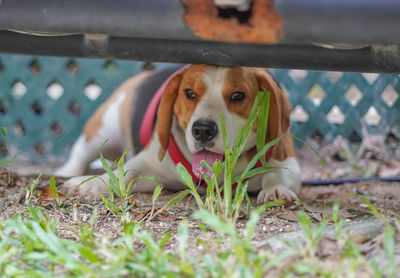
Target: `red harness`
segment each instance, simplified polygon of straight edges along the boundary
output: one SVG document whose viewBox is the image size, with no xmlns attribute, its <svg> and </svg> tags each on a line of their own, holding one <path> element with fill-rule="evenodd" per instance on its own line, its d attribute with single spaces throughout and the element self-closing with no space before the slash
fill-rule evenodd
<svg viewBox="0 0 400 278">
<path fill-rule="evenodd" d="M 173 76 L 189 66 L 184 66 L 176 72 L 163 83 L 154 96 L 150 102 L 144 115 L 140 129 L 139 134 L 140 138 L 140 142 L 144 148 L 150 141 L 152 136 L 154 119 L 155 119 L 157 109 L 162 95 L 168 83 Z M 175 164 L 181 163 L 187 170 L 192 177 L 194 184 L 201 182 L 203 187 L 207 187 L 207 185 L 204 181 L 197 178 L 193 173 L 191 164 L 187 160 L 183 155 L 178 147 L 172 134 L 171 134 L 168 147 L 168 152 L 171 158 Z M 265 158 L 267 162 L 273 153 L 271 147 L 266 153 Z M 263 167 L 260 160 L 255 164 L 254 168 Z M 232 185 L 233 190 L 237 187 L 236 183 Z"/>
</svg>

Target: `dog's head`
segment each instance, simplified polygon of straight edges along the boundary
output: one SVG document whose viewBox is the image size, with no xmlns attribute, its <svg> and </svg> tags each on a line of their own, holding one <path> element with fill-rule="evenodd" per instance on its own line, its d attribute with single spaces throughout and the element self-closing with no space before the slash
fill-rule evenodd
<svg viewBox="0 0 400 278">
<path fill-rule="evenodd" d="M 220 67 L 205 65 L 192 65 L 181 72 L 172 77 L 166 88 L 161 100 L 158 113 L 157 131 L 161 146 L 159 154 L 161 160 L 164 156 L 168 146 L 174 116 L 180 129 L 184 132 L 188 150 L 194 154 L 193 162 L 193 169 L 196 176 L 202 160 L 206 160 L 211 166 L 216 159 L 222 160 L 224 151 L 220 113 L 224 116 L 228 142 L 231 147 L 240 129 L 246 122 L 258 92 L 265 89 L 271 92 L 270 111 L 266 141 L 269 141 L 288 131 L 289 123 L 289 115 L 291 111 L 291 106 L 279 87 L 270 75 L 263 69 L 236 67 Z M 256 130 L 254 130 L 247 141 L 248 150 L 254 149 L 256 142 Z"/>
</svg>

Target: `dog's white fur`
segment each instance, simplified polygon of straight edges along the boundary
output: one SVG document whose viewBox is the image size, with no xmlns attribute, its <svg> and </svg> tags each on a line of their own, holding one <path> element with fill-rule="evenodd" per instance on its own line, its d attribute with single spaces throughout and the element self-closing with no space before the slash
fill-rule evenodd
<svg viewBox="0 0 400 278">
<path fill-rule="evenodd" d="M 221 130 L 220 112 L 224 115 L 229 144 L 232 146 L 241 126 L 243 126 L 246 120 L 229 110 L 221 93 L 225 85 L 228 68 L 218 67 L 212 67 L 203 72 L 202 79 L 207 88 L 206 92 L 198 103 L 185 131 L 179 126 L 177 118 L 173 116 L 171 131 L 180 150 L 188 161 L 192 161 L 194 153 L 200 150 L 192 134 L 191 129 L 194 122 L 200 119 L 212 120 L 216 122 L 219 130 Z M 62 176 L 81 175 L 89 162 L 95 159 L 100 148 L 106 139 L 108 140 L 103 149 L 102 153 L 116 153 L 121 154 L 122 150 L 129 145 L 124 139 L 120 125 L 119 111 L 126 97 L 126 92 L 116 90 L 118 95 L 105 111 L 102 117 L 102 125 L 89 142 L 81 135 L 73 147 L 71 155 L 68 161 L 56 174 Z M 287 201 L 293 201 L 297 199 L 301 185 L 299 165 L 295 157 L 290 156 L 281 161 L 271 158 L 267 163 L 268 167 L 280 168 L 261 175 L 253 177 L 249 182 L 248 191 L 253 192 L 259 191 L 257 202 L 262 203 L 277 199 L 283 199 Z M 125 169 L 129 171 L 125 179 L 127 183 L 139 174 L 146 176 L 156 176 L 165 188 L 173 190 L 182 190 L 187 188 L 181 183 L 176 171 L 175 166 L 167 151 L 161 162 L 158 157 L 161 145 L 156 131 L 149 144 L 146 148 L 126 162 Z M 79 195 L 89 198 L 97 198 L 102 194 L 107 194 L 108 190 L 102 180 L 108 181 L 107 175 L 103 174 L 98 178 L 92 179 L 82 184 L 77 190 Z M 140 179 L 135 182 L 134 192 L 152 192 L 156 185 L 153 181 L 146 179 Z M 79 176 L 70 179 L 64 183 L 64 188 L 72 191 L 79 184 L 91 176 Z M 214 140 L 214 145 L 207 150 L 222 154 L 224 150 L 221 131 Z M 237 175 L 244 170 L 248 163 L 247 157 L 242 155 L 235 171 Z M 248 146 L 254 146 L 256 141 L 256 135 L 253 131 L 248 141 Z M 131 79 L 131 84 L 144 77 L 140 75 Z M 204 191 L 203 187 L 199 189 L 200 193 Z"/>
</svg>

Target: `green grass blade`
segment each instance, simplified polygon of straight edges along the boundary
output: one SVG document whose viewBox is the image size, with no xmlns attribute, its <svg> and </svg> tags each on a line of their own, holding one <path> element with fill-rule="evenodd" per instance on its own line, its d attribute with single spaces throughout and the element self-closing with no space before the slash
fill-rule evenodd
<svg viewBox="0 0 400 278">
<path fill-rule="evenodd" d="M 184 263 L 186 260 L 186 254 L 185 250 L 187 246 L 187 242 L 189 237 L 189 226 L 187 221 L 182 221 L 178 228 L 178 248 L 180 257 L 182 262 Z"/>
<path fill-rule="evenodd" d="M 375 207 L 365 196 L 358 194 L 356 195 L 366 204 L 368 208 L 374 215 L 377 218 L 387 227 L 389 227 L 391 228 L 390 224 L 386 221 Z"/>
<path fill-rule="evenodd" d="M 119 191 L 118 184 L 119 184 L 118 179 L 113 172 L 111 168 L 108 164 L 104 158 L 103 154 L 100 151 L 100 158 L 103 169 L 106 171 L 107 175 L 109 178 L 109 185 L 112 186 L 113 189 L 115 193 L 119 196 L 121 196 L 121 192 Z"/>
<path fill-rule="evenodd" d="M 4 137 L 6 137 L 8 135 L 8 131 L 7 128 L 3 127 L 0 127 L 0 130 Z"/>
<path fill-rule="evenodd" d="M 176 168 L 179 176 L 182 181 L 188 186 L 191 191 L 191 193 L 195 198 L 197 204 L 199 208 L 205 207 L 204 206 L 204 204 L 200 196 L 197 191 L 194 183 L 193 182 L 192 177 L 184 166 L 180 163 L 179 162 Z"/>
<path fill-rule="evenodd" d="M 57 205 L 60 205 L 60 201 L 58 191 L 56 185 L 55 179 L 53 175 L 50 179 L 49 185 L 50 189 L 56 198 L 56 201 Z"/>
<path fill-rule="evenodd" d="M 129 193 L 127 190 L 125 182 L 125 173 L 124 166 L 125 162 L 124 158 L 129 149 L 126 149 L 123 153 L 118 160 L 117 166 L 118 172 L 118 184 L 120 195 L 121 193 L 120 197 L 124 200 L 128 197 Z"/>
<path fill-rule="evenodd" d="M 307 239 L 312 240 L 313 237 L 312 232 L 312 224 L 311 220 L 308 216 L 304 211 L 300 211 L 297 213 L 297 217 L 300 225 Z"/>
<path fill-rule="evenodd" d="M 227 142 L 228 138 L 226 128 L 226 126 L 224 116 L 222 112 L 220 112 L 220 116 L 222 132 L 224 148 L 225 150 L 229 149 L 228 140 Z"/>
<path fill-rule="evenodd" d="M 248 164 L 247 166 L 240 177 L 239 176 L 239 181 L 243 181 L 246 177 L 248 173 L 254 166 L 261 157 L 265 157 L 265 153 L 273 146 L 275 145 L 285 136 L 285 134 L 278 137 L 264 145 L 260 152 L 257 153 Z"/>
<path fill-rule="evenodd" d="M 201 209 L 194 212 L 193 217 L 200 220 L 217 232 L 232 236 L 233 238 L 237 238 L 238 237 L 236 228 L 235 228 L 233 224 L 225 221 L 220 217 L 217 215 L 213 214 L 206 210 L 202 209 Z"/>
<path fill-rule="evenodd" d="M 180 201 L 185 197 L 190 194 L 191 194 L 191 190 L 190 189 L 186 189 L 186 190 L 180 192 L 176 195 L 168 202 L 167 207 L 168 208 L 172 207 L 174 205 Z"/>
<path fill-rule="evenodd" d="M 163 188 L 159 185 L 158 184 L 154 190 L 152 197 L 152 207 L 150 215 L 149 219 L 150 218 L 151 220 L 154 212 L 155 206 L 156 199 L 157 200 L 161 193 L 162 189 Z"/>
<path fill-rule="evenodd" d="M 252 130 L 254 124 L 257 118 L 259 111 L 260 100 L 262 96 L 263 93 L 259 92 L 257 95 L 252 108 L 250 112 L 249 116 L 245 124 L 241 129 L 234 143 L 233 149 L 237 158 L 241 155 L 244 150 L 246 146 L 246 142 Z"/>
<path fill-rule="evenodd" d="M 291 137 L 291 138 L 296 140 L 300 142 L 304 145 L 308 147 L 312 150 L 315 155 L 317 155 L 320 161 L 320 163 L 322 167 L 323 168 L 324 168 L 326 164 L 325 160 L 321 157 L 318 151 L 314 149 L 311 145 L 303 141 L 303 140 L 296 136 L 291 134 L 288 134 L 286 135 Z"/>
<path fill-rule="evenodd" d="M 257 224 L 261 214 L 256 211 L 252 211 L 254 212 L 251 212 L 250 217 L 246 224 L 246 231 L 245 238 L 244 238 L 246 242 L 250 242 L 254 235 L 254 234 L 256 227 Z"/>
<path fill-rule="evenodd" d="M 257 143 L 256 147 L 258 152 L 261 151 L 261 150 L 265 143 L 266 139 L 268 124 L 269 113 L 270 101 L 270 92 L 264 90 L 264 93 L 261 98 L 260 103 L 260 110 L 261 110 L 258 115 L 257 130 Z M 265 156 L 262 156 L 261 159 L 263 166 L 266 166 L 266 163 Z"/>
<path fill-rule="evenodd" d="M 273 170 L 279 169 L 281 168 L 271 167 L 265 167 L 261 166 L 263 167 L 253 168 L 255 169 L 250 169 L 243 178 L 243 180 L 245 180 L 253 177 L 257 175 L 263 174 L 269 172 Z M 237 183 L 240 180 L 241 176 L 237 176 L 233 179 L 233 183 Z"/>
</svg>

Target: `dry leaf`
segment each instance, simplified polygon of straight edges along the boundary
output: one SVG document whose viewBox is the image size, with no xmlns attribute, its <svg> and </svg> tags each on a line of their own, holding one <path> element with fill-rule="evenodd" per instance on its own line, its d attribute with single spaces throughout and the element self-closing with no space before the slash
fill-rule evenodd
<svg viewBox="0 0 400 278">
<path fill-rule="evenodd" d="M 151 209 L 149 209 L 146 211 L 136 215 L 134 219 L 134 221 L 138 222 L 145 218 L 145 216 L 147 216 L 151 211 Z"/>
<path fill-rule="evenodd" d="M 47 187 L 45 188 L 44 188 L 40 195 L 40 198 L 38 198 L 42 201 L 49 201 L 56 200 L 56 196 L 50 188 L 51 187 Z M 69 198 L 68 196 L 61 194 L 63 193 L 58 192 L 58 195 L 59 199 L 64 199 Z"/>
<path fill-rule="evenodd" d="M 154 218 L 161 221 L 174 220 L 180 220 L 184 219 L 184 217 L 178 216 L 171 216 L 171 214 L 166 211 L 162 212 L 164 213 L 157 214 Z"/>
<path fill-rule="evenodd" d="M 277 213 L 276 216 L 281 219 L 286 220 L 293 222 L 296 222 L 297 224 L 298 220 L 297 217 L 295 213 L 291 211 L 287 211 L 282 213 Z"/>
<path fill-rule="evenodd" d="M 328 214 L 329 216 L 329 213 L 319 212 L 313 212 L 312 214 L 311 212 L 312 219 L 318 221 L 316 222 L 321 222 L 325 216 L 326 217 Z"/>
<path fill-rule="evenodd" d="M 335 194 L 331 191 L 327 191 L 325 192 L 321 192 L 316 195 L 316 199 L 325 199 Z"/>
<path fill-rule="evenodd" d="M 379 169 L 378 170 L 377 175 L 380 177 L 392 177 L 400 175 L 400 162 L 396 160 L 391 160 L 381 165 Z"/>
<path fill-rule="evenodd" d="M 310 206 L 304 203 L 303 202 L 304 209 L 309 212 L 312 213 L 319 213 L 330 214 L 332 212 L 332 208 L 330 207 L 318 207 Z"/>
</svg>

